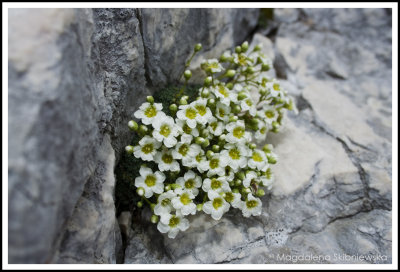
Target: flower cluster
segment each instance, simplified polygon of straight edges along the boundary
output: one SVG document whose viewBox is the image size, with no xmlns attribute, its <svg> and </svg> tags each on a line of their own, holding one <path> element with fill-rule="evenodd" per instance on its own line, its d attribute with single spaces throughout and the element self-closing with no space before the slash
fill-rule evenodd
<svg viewBox="0 0 400 272">
<path fill-rule="evenodd" d="M 179 103 L 171 104 L 168 111 L 150 95 L 133 115 L 141 121 L 140 125 L 133 120 L 128 123 L 129 128 L 137 132 L 141 138 L 136 146 L 126 146 L 126 151 L 144 162 L 135 180 L 136 192 L 142 198 L 137 204 L 140 208 L 145 203 L 149 204 L 153 212 L 151 220 L 161 233 L 168 233 L 168 237 L 175 238 L 179 231 L 185 231 L 189 226 L 188 216 L 203 211 L 217 221 L 232 207 L 240 209 L 244 217 L 261 215 L 262 203 L 260 199 L 265 193 L 263 188 L 270 189 L 273 182 L 271 167 L 277 160 L 277 156 L 273 151 L 272 145 L 268 144 L 259 149 L 256 144 L 265 141 L 268 132 L 277 132 L 281 125 L 285 109 L 292 109 L 292 101 L 277 80 L 268 77 L 266 72 L 273 67 L 271 61 L 261 53 L 260 46 L 255 46 L 251 51 L 247 42 L 235 48 L 234 52 L 226 51 L 217 59 L 208 59 L 201 64 L 201 68 L 206 74 L 203 86 L 198 89 L 198 97 L 189 103 L 183 87 L 177 97 Z M 186 69 L 183 75 L 186 84 L 191 77 L 191 71 Z M 186 68 L 196 52 L 201 49 L 201 45 L 197 44 Z"/>
</svg>

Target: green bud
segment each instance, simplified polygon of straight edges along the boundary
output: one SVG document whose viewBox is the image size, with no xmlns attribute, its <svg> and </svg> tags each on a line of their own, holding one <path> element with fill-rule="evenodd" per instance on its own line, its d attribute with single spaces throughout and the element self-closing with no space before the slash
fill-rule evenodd
<svg viewBox="0 0 400 272">
<path fill-rule="evenodd" d="M 201 131 L 201 136 L 204 138 L 208 138 L 208 137 L 210 133 L 207 129 L 205 129 Z"/>
<path fill-rule="evenodd" d="M 147 126 L 144 125 L 140 125 L 139 130 L 139 131 L 141 134 L 145 134 L 149 131 L 148 130 Z"/>
<path fill-rule="evenodd" d="M 234 193 L 239 193 L 239 189 L 236 188 L 231 191 Z"/>
<path fill-rule="evenodd" d="M 209 139 L 205 139 L 205 141 L 200 145 L 205 148 L 206 147 L 210 145 Z"/>
<path fill-rule="evenodd" d="M 206 157 L 209 159 L 213 157 L 214 156 L 214 152 L 210 150 L 209 149 L 206 153 Z"/>
<path fill-rule="evenodd" d="M 209 76 L 205 78 L 204 83 L 207 87 L 208 86 L 212 83 L 212 78 L 213 77 Z"/>
<path fill-rule="evenodd" d="M 245 91 L 240 91 L 238 94 L 238 100 L 242 100 L 248 97 L 247 96 L 247 95 Z"/>
<path fill-rule="evenodd" d="M 232 112 L 236 114 L 241 112 L 241 108 L 240 105 L 235 104 L 232 108 Z"/>
<path fill-rule="evenodd" d="M 202 48 L 202 44 L 201 43 L 197 43 L 194 48 L 194 51 L 197 52 L 201 50 Z"/>
<path fill-rule="evenodd" d="M 252 143 L 249 145 L 249 148 L 253 150 L 257 147 L 256 144 Z"/>
<path fill-rule="evenodd" d="M 145 192 L 144 188 L 140 187 L 138 188 L 137 188 L 136 192 L 139 196 L 143 196 Z"/>
<path fill-rule="evenodd" d="M 219 62 L 225 62 L 229 60 L 229 58 L 225 53 L 221 55 L 219 60 L 221 61 Z"/>
<path fill-rule="evenodd" d="M 171 184 L 171 188 L 174 190 L 181 187 L 179 184 L 173 183 L 175 184 Z"/>
<path fill-rule="evenodd" d="M 239 186 L 243 183 L 242 182 L 240 179 L 236 179 L 235 181 L 235 185 L 238 186 Z"/>
<path fill-rule="evenodd" d="M 158 216 L 153 214 L 151 217 L 151 222 L 155 224 L 159 221 L 159 217 Z"/>
<path fill-rule="evenodd" d="M 248 68 L 244 71 L 249 74 L 253 74 L 255 72 L 253 67 L 249 66 L 251 67 L 246 67 Z"/>
<path fill-rule="evenodd" d="M 265 153 L 270 153 L 271 151 L 272 146 L 269 144 L 265 144 L 262 149 Z"/>
<path fill-rule="evenodd" d="M 132 120 L 131 119 L 128 123 L 129 130 L 130 129 L 134 131 L 137 131 L 139 126 L 138 126 L 137 122 L 136 122 Z"/>
<path fill-rule="evenodd" d="M 206 98 L 208 98 L 210 94 L 209 90 L 208 89 L 204 89 L 201 93 L 201 97 Z"/>
<path fill-rule="evenodd" d="M 170 185 L 166 185 L 164 191 L 168 191 L 171 190 L 171 186 Z"/>
<path fill-rule="evenodd" d="M 203 144 L 205 141 L 206 140 L 202 137 L 196 137 L 195 139 L 195 143 L 199 145 Z"/>
<path fill-rule="evenodd" d="M 225 141 L 226 138 L 226 134 L 221 134 L 218 139 L 220 139 L 218 140 L 222 142 Z"/>
<path fill-rule="evenodd" d="M 242 188 L 241 192 L 243 193 L 241 194 L 246 194 L 251 193 L 251 192 L 250 188 Z"/>
<path fill-rule="evenodd" d="M 235 180 L 233 180 L 229 182 L 229 186 L 232 187 L 235 185 Z"/>
<path fill-rule="evenodd" d="M 259 44 L 255 46 L 253 50 L 255 52 L 260 51 L 262 47 L 262 46 L 263 45 Z"/>
<path fill-rule="evenodd" d="M 232 90 L 234 86 L 233 83 L 230 82 L 226 84 L 226 87 L 231 90 Z"/>
<path fill-rule="evenodd" d="M 237 173 L 237 177 L 241 180 L 244 180 L 245 178 L 245 173 L 242 171 L 241 171 Z"/>
<path fill-rule="evenodd" d="M 156 205 L 157 204 L 151 203 L 150 206 L 151 210 L 153 211 Z"/>
<path fill-rule="evenodd" d="M 262 64 L 261 69 L 263 71 L 269 71 L 270 70 L 270 66 L 267 64 Z"/>
<path fill-rule="evenodd" d="M 240 54 L 242 50 L 240 46 L 236 46 L 235 48 L 235 52 L 239 54 L 239 52 Z"/>
<path fill-rule="evenodd" d="M 186 70 L 184 73 L 184 78 L 185 76 L 186 80 L 189 80 L 192 76 L 192 74 L 190 70 Z"/>
<path fill-rule="evenodd" d="M 173 113 L 175 113 L 178 109 L 178 108 L 176 104 L 171 104 L 169 107 L 170 111 Z"/>
<path fill-rule="evenodd" d="M 229 119 L 229 122 L 236 122 L 238 120 L 238 116 L 232 115 L 231 115 Z"/>
<path fill-rule="evenodd" d="M 184 98 L 182 99 L 189 100 L 189 96 L 185 95 L 181 97 Z"/>
<path fill-rule="evenodd" d="M 202 211 L 203 205 L 204 204 L 197 204 L 196 208 L 197 210 L 198 211 Z"/>
<path fill-rule="evenodd" d="M 133 152 L 133 146 L 129 145 L 125 147 L 125 151 L 129 154 L 132 154 Z"/>
<path fill-rule="evenodd" d="M 278 133 L 279 131 L 279 127 L 273 127 L 270 131 L 274 133 Z"/>
<path fill-rule="evenodd" d="M 232 69 L 229 69 L 226 73 L 225 75 L 226 77 L 230 77 L 231 78 L 235 76 L 236 71 Z"/>
<path fill-rule="evenodd" d="M 259 90 L 260 95 L 265 96 L 267 94 L 267 90 L 262 88 Z"/>
<path fill-rule="evenodd" d="M 259 120 L 257 118 L 253 118 L 250 120 L 250 124 L 253 126 L 257 127 L 259 123 Z"/>
<path fill-rule="evenodd" d="M 153 96 L 147 96 L 146 98 L 147 102 L 151 103 L 152 105 L 154 103 L 154 99 Z"/>
<path fill-rule="evenodd" d="M 241 50 L 242 52 L 246 52 L 248 50 L 249 44 L 246 40 L 245 42 L 243 42 L 241 46 Z"/>
<path fill-rule="evenodd" d="M 275 157 L 271 156 L 268 156 L 267 154 L 268 163 L 273 164 L 275 164 L 277 161 Z"/>
<path fill-rule="evenodd" d="M 256 192 L 256 196 L 261 197 L 265 195 L 265 191 L 262 189 L 258 189 Z"/>
<path fill-rule="evenodd" d="M 183 98 L 185 97 L 182 97 L 179 102 L 180 105 L 187 105 L 188 103 L 186 99 Z"/>
<path fill-rule="evenodd" d="M 215 99 L 211 98 L 209 99 L 208 100 L 208 106 L 213 107 L 214 107 L 216 102 Z"/>
<path fill-rule="evenodd" d="M 220 150 L 220 146 L 218 145 L 213 145 L 212 147 L 212 151 L 215 152 L 219 152 Z"/>
<path fill-rule="evenodd" d="M 138 208 L 142 208 L 143 206 L 143 202 L 142 201 L 138 201 L 136 205 Z"/>
</svg>

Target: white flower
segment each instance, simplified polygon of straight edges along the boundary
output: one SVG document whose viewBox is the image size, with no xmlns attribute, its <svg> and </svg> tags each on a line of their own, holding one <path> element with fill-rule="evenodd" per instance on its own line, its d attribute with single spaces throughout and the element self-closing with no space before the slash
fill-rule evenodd
<svg viewBox="0 0 400 272">
<path fill-rule="evenodd" d="M 260 185 L 263 186 L 264 186 L 269 190 L 271 189 L 273 184 L 274 178 L 274 176 L 272 172 L 271 168 L 269 168 L 259 177 L 260 181 Z"/>
<path fill-rule="evenodd" d="M 204 60 L 201 64 L 201 67 L 205 67 L 203 69 L 208 72 L 215 73 L 221 72 L 223 70 L 223 66 L 221 65 L 217 59 L 209 59 L 205 61 Z"/>
<path fill-rule="evenodd" d="M 209 120 L 212 116 L 212 112 L 211 112 L 210 108 L 207 107 L 207 99 L 199 99 L 189 104 L 191 105 L 197 110 L 197 114 L 196 118 L 195 118 L 197 122 L 203 125 L 205 125 Z"/>
<path fill-rule="evenodd" d="M 196 123 L 196 118 L 198 114 L 197 110 L 191 105 L 182 105 L 178 107 L 180 109 L 177 113 L 177 118 L 181 120 L 185 120 L 186 121 L 188 126 L 193 129 L 194 128 L 196 127 L 197 121 Z"/>
<path fill-rule="evenodd" d="M 158 152 L 155 156 L 155 161 L 158 165 L 159 170 L 162 171 L 171 171 L 176 172 L 174 171 L 179 171 L 180 169 L 179 163 L 175 160 L 174 159 L 171 150 L 164 148 L 163 148 L 162 152 Z"/>
<path fill-rule="evenodd" d="M 196 168 L 202 173 L 208 169 L 203 170 L 200 166 L 202 161 L 206 161 L 205 153 L 203 149 L 201 149 L 201 147 L 197 145 L 195 145 L 195 152 L 194 156 L 192 156 L 191 155 L 190 160 L 185 160 L 185 166 L 188 167 L 192 168 Z"/>
<path fill-rule="evenodd" d="M 239 65 L 242 66 L 248 66 L 252 64 L 252 59 L 247 57 L 245 54 L 241 53 L 238 54 L 236 53 L 233 54 L 233 59 L 234 63 Z"/>
<path fill-rule="evenodd" d="M 218 102 L 216 106 L 216 117 L 219 119 L 225 121 L 223 122 L 228 122 L 229 118 L 229 115 L 231 110 L 229 106 L 225 105 L 220 102 Z"/>
<path fill-rule="evenodd" d="M 266 118 L 264 119 L 267 124 L 270 125 L 272 124 L 272 122 L 276 121 L 278 117 L 278 113 L 275 108 L 274 106 L 270 105 L 264 104 L 262 110 L 262 114 L 260 114 Z"/>
<path fill-rule="evenodd" d="M 174 146 L 177 142 L 176 138 L 179 134 L 179 131 L 177 126 L 176 126 L 173 118 L 169 116 L 164 116 L 154 120 L 152 124 L 154 128 L 153 133 L 153 137 L 159 141 L 159 142 L 163 142 L 165 146 L 169 148 Z"/>
<path fill-rule="evenodd" d="M 201 162 L 201 169 L 204 169 L 204 171 L 208 171 L 207 174 L 208 177 L 215 175 L 224 176 L 225 174 L 225 166 L 227 166 L 227 162 L 222 159 L 219 153 L 216 153 L 218 154 L 214 154 L 208 161 L 205 161 Z"/>
<path fill-rule="evenodd" d="M 179 177 L 176 181 L 177 185 L 178 184 L 187 191 L 191 193 L 195 196 L 197 196 L 199 191 L 198 188 L 200 188 L 202 184 L 202 181 L 200 176 L 196 175 L 193 171 L 189 170 L 189 171 L 185 173 L 183 177 Z"/>
<path fill-rule="evenodd" d="M 243 144 L 225 144 L 224 148 L 226 149 L 221 152 L 221 156 L 224 158 L 222 159 L 227 161 L 227 165 L 229 166 L 236 171 L 237 169 L 241 168 L 245 168 L 247 165 L 247 156 L 249 156 L 249 149 Z"/>
<path fill-rule="evenodd" d="M 158 196 L 157 202 L 158 202 L 154 208 L 154 214 L 159 215 L 162 220 L 165 219 L 164 217 L 170 218 L 170 214 L 173 208 L 171 203 L 171 199 L 176 196 L 176 195 L 173 190 L 169 190 L 169 191 L 163 193 Z"/>
<path fill-rule="evenodd" d="M 146 125 L 152 124 L 153 120 L 157 120 L 159 118 L 166 115 L 162 111 L 162 104 L 160 103 L 156 103 L 152 104 L 147 102 L 144 102 L 134 114 L 135 117 L 139 119 Z"/>
<path fill-rule="evenodd" d="M 230 90 L 223 84 L 220 84 L 212 88 L 212 90 L 215 95 L 220 101 L 222 103 L 228 106 L 229 106 L 231 101 L 234 102 L 238 101 L 237 100 L 237 94 L 234 92 Z"/>
<path fill-rule="evenodd" d="M 214 220 L 218 220 L 221 219 L 222 215 L 229 210 L 230 205 L 228 204 L 222 196 L 217 193 L 213 191 L 208 192 L 208 197 L 210 200 L 203 204 L 203 211 L 208 214 L 211 214 L 211 216 Z"/>
<path fill-rule="evenodd" d="M 227 192 L 225 192 L 225 196 L 224 198 L 232 207 L 237 208 L 241 208 L 243 204 L 243 201 L 241 199 L 241 194 L 239 193 L 234 193 L 231 191 Z"/>
<path fill-rule="evenodd" d="M 141 167 L 139 171 L 140 175 L 140 176 L 135 178 L 135 185 L 138 189 L 140 187 L 144 188 L 145 192 L 144 196 L 149 199 L 153 194 L 154 193 L 161 194 L 164 190 L 164 184 L 165 176 L 162 172 L 156 171 L 155 173 L 149 168 L 142 166 Z"/>
<path fill-rule="evenodd" d="M 193 200 L 195 197 L 190 191 L 182 189 L 183 188 L 178 188 L 174 190 L 177 195 L 171 201 L 172 204 L 175 209 L 179 211 L 184 215 L 195 214 L 196 212 L 196 204 L 193 203 Z"/>
<path fill-rule="evenodd" d="M 268 166 L 268 162 L 264 152 L 261 150 L 256 149 L 252 152 L 251 156 L 248 161 L 248 166 L 253 169 L 257 169 L 261 171 L 266 171 L 269 165 Z"/>
<path fill-rule="evenodd" d="M 242 143 L 246 141 L 250 141 L 251 139 L 251 135 L 249 132 L 245 131 L 245 126 L 244 121 L 240 120 L 239 121 L 233 122 L 230 123 L 226 125 L 226 129 L 228 133 L 226 137 L 226 141 L 230 143 Z"/>
<path fill-rule="evenodd" d="M 208 128 L 211 133 L 216 136 L 220 136 L 223 133 L 224 129 L 224 125 L 223 123 L 218 121 L 214 116 L 212 116 L 209 121 Z"/>
<path fill-rule="evenodd" d="M 242 102 L 240 104 L 242 111 L 249 111 L 249 114 L 254 117 L 257 113 L 257 109 L 254 104 L 252 99 L 250 98 L 246 98 L 240 101 Z"/>
<path fill-rule="evenodd" d="M 209 179 L 211 178 L 206 178 L 203 182 L 203 183 L 202 187 L 203 191 L 208 192 L 213 191 L 217 193 L 226 192 L 230 191 L 230 188 L 228 183 L 225 177 L 217 177 L 219 178 L 215 178 Z"/>
<path fill-rule="evenodd" d="M 274 79 L 275 80 L 266 83 L 266 87 L 269 92 L 268 99 L 269 97 L 273 97 L 275 98 L 282 95 L 281 87 L 278 81 Z"/>
<path fill-rule="evenodd" d="M 242 213 L 244 217 L 250 217 L 251 215 L 256 216 L 262 215 L 261 214 L 262 203 L 261 200 L 259 198 L 255 198 L 250 192 L 247 196 L 247 198 L 242 205 Z"/>
<path fill-rule="evenodd" d="M 189 227 L 189 221 L 181 215 L 177 214 L 178 215 L 170 215 L 169 219 L 160 220 L 157 226 L 157 229 L 162 233 L 167 233 L 168 231 L 168 237 L 173 239 L 174 238 L 175 238 L 179 231 L 184 231 L 188 229 Z"/>
<path fill-rule="evenodd" d="M 196 155 L 201 148 L 199 145 L 195 144 L 191 144 L 179 142 L 172 151 L 173 158 L 176 159 L 181 159 L 184 166 L 186 166 L 191 163 L 192 160 Z"/>
<path fill-rule="evenodd" d="M 259 120 L 258 127 L 259 128 L 256 132 L 255 134 L 255 138 L 257 142 L 261 142 L 265 140 L 267 132 L 267 127 L 265 122 L 261 120 Z"/>
<path fill-rule="evenodd" d="M 250 187 L 252 181 L 258 180 L 257 179 L 258 176 L 257 176 L 256 172 L 252 171 L 250 171 L 245 175 L 245 179 L 243 181 L 243 186 L 247 188 Z"/>
<path fill-rule="evenodd" d="M 146 135 L 139 141 L 139 145 L 135 146 L 134 149 L 134 155 L 136 158 L 140 158 L 145 161 L 150 161 L 154 160 L 154 156 L 157 152 L 157 150 L 161 145 L 162 144 L 155 139 L 147 135 Z"/>
<path fill-rule="evenodd" d="M 190 128 L 184 120 L 177 119 L 176 121 L 178 126 L 181 133 L 181 137 L 180 140 L 181 142 L 190 144 L 192 142 L 193 138 L 199 136 L 199 132 L 197 128 Z"/>
</svg>

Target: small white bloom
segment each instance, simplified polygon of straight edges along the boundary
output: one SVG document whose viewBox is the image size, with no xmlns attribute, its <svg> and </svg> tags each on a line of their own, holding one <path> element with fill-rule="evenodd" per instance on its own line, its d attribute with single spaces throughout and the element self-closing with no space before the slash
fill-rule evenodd
<svg viewBox="0 0 400 272">
<path fill-rule="evenodd" d="M 193 171 L 189 170 L 189 171 L 185 173 L 183 177 L 179 177 L 176 181 L 176 183 L 180 185 L 182 188 L 191 193 L 195 196 L 197 196 L 199 191 L 198 188 L 200 188 L 202 184 L 202 181 L 200 176 L 196 175 Z"/>
<path fill-rule="evenodd" d="M 192 193 L 193 192 L 180 188 L 175 189 L 175 191 L 176 195 L 171 201 L 172 204 L 175 209 L 179 211 L 184 215 L 195 214 L 196 212 L 196 205 L 192 202 L 195 197 Z"/>
<path fill-rule="evenodd" d="M 228 204 L 222 196 L 217 193 L 213 191 L 208 192 L 208 197 L 210 200 L 203 204 L 203 211 L 208 214 L 211 214 L 211 216 L 214 220 L 218 220 L 221 219 L 222 215 L 229 210 L 230 205 Z"/>
<path fill-rule="evenodd" d="M 157 204 L 154 208 L 154 214 L 159 215 L 161 219 L 161 220 L 165 220 L 164 216 L 165 217 L 169 218 L 171 216 L 170 214 L 173 208 L 171 203 L 171 199 L 176 196 L 176 195 L 173 190 L 170 190 L 161 194 L 160 194 L 157 200 Z"/>
<path fill-rule="evenodd" d="M 176 214 L 178 215 L 170 215 L 170 216 L 168 220 L 159 221 L 157 228 L 161 233 L 168 233 L 168 237 L 174 239 L 180 231 L 184 231 L 188 229 L 189 227 L 189 221 L 181 215 Z"/>
<path fill-rule="evenodd" d="M 278 115 L 278 113 L 275 107 L 271 105 L 264 104 L 262 110 L 262 114 L 260 115 L 265 117 L 265 121 L 269 126 L 273 123 L 271 122 L 277 121 Z"/>
<path fill-rule="evenodd" d="M 140 187 L 144 188 L 145 192 L 144 196 L 149 199 L 153 194 L 154 193 L 161 194 L 164 190 L 164 184 L 165 176 L 162 172 L 156 171 L 155 173 L 149 168 L 142 166 L 139 171 L 140 175 L 139 177 L 136 177 L 135 182 L 135 186 L 139 188 Z"/>
<path fill-rule="evenodd" d="M 211 178 L 206 178 L 203 182 L 203 183 L 202 187 L 203 191 L 208 192 L 213 191 L 217 193 L 227 192 L 230 191 L 230 188 L 228 183 L 225 177 L 217 177 L 219 178 L 215 178 L 209 179 Z"/>
<path fill-rule="evenodd" d="M 284 95 L 281 89 L 280 83 L 276 80 L 275 79 L 271 81 L 266 83 L 266 87 L 269 92 L 267 98 L 274 97 L 272 98 L 277 98 L 278 96 L 282 96 Z"/>
<path fill-rule="evenodd" d="M 220 84 L 212 88 L 212 91 L 215 95 L 220 101 L 222 103 L 228 106 L 229 106 L 231 101 L 233 102 L 237 102 L 237 94 L 234 92 L 230 90 L 223 84 Z"/>
<path fill-rule="evenodd" d="M 176 159 L 181 159 L 184 166 L 186 166 L 191 163 L 192 160 L 196 155 L 201 148 L 199 145 L 195 144 L 191 144 L 179 142 L 172 151 L 173 158 Z"/>
<path fill-rule="evenodd" d="M 162 104 L 160 103 L 156 103 L 152 104 L 147 102 L 144 102 L 134 114 L 135 117 L 139 119 L 146 125 L 152 124 L 153 121 L 156 120 L 161 117 L 165 116 L 165 113 L 162 112 Z"/>
<path fill-rule="evenodd" d="M 216 117 L 221 120 L 225 121 L 223 122 L 228 122 L 229 120 L 229 115 L 231 111 L 230 107 L 221 103 L 222 102 L 218 102 L 216 106 Z"/>
<path fill-rule="evenodd" d="M 261 120 L 259 120 L 258 129 L 255 134 L 255 138 L 257 142 L 262 142 L 266 139 L 267 131 L 267 126 L 265 122 Z"/>
<path fill-rule="evenodd" d="M 251 140 L 251 135 L 249 132 L 245 131 L 245 126 L 244 121 L 240 120 L 239 121 L 233 122 L 230 123 L 226 125 L 226 129 L 228 133 L 226 137 L 226 141 L 230 143 L 243 143 Z"/>
<path fill-rule="evenodd" d="M 161 145 L 162 144 L 155 139 L 147 135 L 146 135 L 139 141 L 139 145 L 135 146 L 134 149 L 134 155 L 136 158 L 140 158 L 145 161 L 150 161 L 154 160 L 154 157 L 157 152 L 157 150 Z"/>
<path fill-rule="evenodd" d="M 261 215 L 262 203 L 260 199 L 259 198 L 255 198 L 250 192 L 247 196 L 247 198 L 242 205 L 242 213 L 244 217 L 250 217 L 251 215 L 256 216 L 257 216 Z"/>
<path fill-rule="evenodd" d="M 241 199 L 241 194 L 239 193 L 234 193 L 231 191 L 227 192 L 225 192 L 225 196 L 224 198 L 232 207 L 237 208 L 241 208 L 243 204 L 243 201 Z"/>
<path fill-rule="evenodd" d="M 208 171 L 207 174 L 208 177 L 210 177 L 214 175 L 224 176 L 225 174 L 225 167 L 227 166 L 227 162 L 222 159 L 220 154 L 218 153 L 213 155 L 209 160 L 201 162 L 201 169 L 204 169 L 204 171 Z"/>
<path fill-rule="evenodd" d="M 182 105 L 178 107 L 180 109 L 177 113 L 177 117 L 178 119 L 186 121 L 188 126 L 193 129 L 197 126 L 196 118 L 198 114 L 197 110 L 191 105 Z"/>
<path fill-rule="evenodd" d="M 236 171 L 240 168 L 245 168 L 247 165 L 247 158 L 249 155 L 249 149 L 243 144 L 225 144 L 224 148 L 226 149 L 221 152 L 221 156 L 224 158 L 222 159 L 227 161 L 227 165 L 231 167 L 232 169 Z"/>
<path fill-rule="evenodd" d="M 201 67 L 204 67 L 204 70 L 207 71 L 208 71 L 214 74 L 214 73 L 218 73 L 222 71 L 224 69 L 222 65 L 221 65 L 217 59 L 210 59 L 206 60 L 201 63 Z"/>
<path fill-rule="evenodd" d="M 258 177 L 256 173 L 257 172 L 251 171 L 250 171 L 245 175 L 245 179 L 243 181 L 243 186 L 247 188 L 249 188 L 251 184 L 252 181 L 257 181 L 257 177 Z"/>
<path fill-rule="evenodd" d="M 158 152 L 155 156 L 155 161 L 158 165 L 159 170 L 162 171 L 173 171 L 173 172 L 181 170 L 179 164 L 173 157 L 171 150 L 164 148 L 163 148 L 162 152 Z"/>
<path fill-rule="evenodd" d="M 260 184 L 261 186 L 265 186 L 268 190 L 271 190 L 274 180 L 274 176 L 272 172 L 271 168 L 269 168 L 259 177 L 260 179 Z"/>
<path fill-rule="evenodd" d="M 190 128 L 184 120 L 177 119 L 176 121 L 180 131 L 181 135 L 180 141 L 184 143 L 188 143 L 189 144 L 192 142 L 193 138 L 199 136 L 199 132 L 197 128 Z"/>
<path fill-rule="evenodd" d="M 243 99 L 240 104 L 242 111 L 248 111 L 250 115 L 254 117 L 257 113 L 257 109 L 254 104 L 252 99 L 249 96 L 248 98 Z"/>
<path fill-rule="evenodd" d="M 224 129 L 224 124 L 216 119 L 214 116 L 212 116 L 209 121 L 208 128 L 211 133 L 216 136 L 219 136 L 223 133 Z"/>
<path fill-rule="evenodd" d="M 153 133 L 152 133 L 154 138 L 158 140 L 160 142 L 164 142 L 164 145 L 169 148 L 174 146 L 177 142 L 176 138 L 179 134 L 179 131 L 177 126 L 176 126 L 173 118 L 169 116 L 165 116 L 154 120 L 152 124 L 154 128 Z"/>
<path fill-rule="evenodd" d="M 188 167 L 192 168 L 196 168 L 198 169 L 200 173 L 202 173 L 208 169 L 203 170 L 201 167 L 201 162 L 206 161 L 206 158 L 204 150 L 202 149 L 201 148 L 200 146 L 196 145 L 195 150 L 196 153 L 192 157 L 191 155 L 190 160 L 185 161 L 185 166 Z M 198 148 L 199 146 L 200 148 Z"/>
<path fill-rule="evenodd" d="M 212 116 L 212 112 L 211 112 L 210 108 L 207 107 L 207 99 L 199 99 L 189 104 L 191 105 L 197 110 L 197 114 L 196 118 L 195 118 L 197 122 L 203 125 L 205 125 L 209 120 Z"/>
<path fill-rule="evenodd" d="M 268 162 L 264 152 L 261 150 L 256 149 L 252 152 L 251 156 L 248 161 L 248 166 L 253 169 L 257 169 L 261 171 L 266 171 L 269 165 L 268 166 Z"/>
<path fill-rule="evenodd" d="M 252 65 L 252 59 L 247 57 L 245 54 L 239 53 L 240 54 L 234 53 L 233 55 L 233 59 L 234 63 L 239 65 L 242 66 L 247 66 Z"/>
</svg>

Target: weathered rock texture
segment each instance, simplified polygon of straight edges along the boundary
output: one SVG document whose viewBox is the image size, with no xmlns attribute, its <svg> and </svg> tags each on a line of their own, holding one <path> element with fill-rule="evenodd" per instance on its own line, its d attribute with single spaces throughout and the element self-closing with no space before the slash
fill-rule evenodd
<svg viewBox="0 0 400 272">
<path fill-rule="evenodd" d="M 148 214 L 134 211 L 133 228 L 125 255 L 125 263 L 391 263 L 392 181 L 392 146 L 391 142 L 392 122 L 391 11 L 382 9 L 276 9 L 275 16 L 276 35 L 271 36 L 275 52 L 274 66 L 278 75 L 289 92 L 294 96 L 299 114 L 289 114 L 284 128 L 279 134 L 269 136 L 268 142 L 273 143 L 279 158 L 278 164 L 274 167 L 275 185 L 271 193 L 263 198 L 263 214 L 259 217 L 243 218 L 240 212 L 231 211 L 219 221 L 215 221 L 205 214 L 191 216 L 191 227 L 173 240 L 157 232 L 154 225 L 148 223 Z M 263 42 L 267 48 L 272 43 L 266 38 L 256 34 L 257 42 Z"/>
<path fill-rule="evenodd" d="M 123 257 L 121 235 L 115 216 L 113 193 L 114 183 L 113 168 L 124 147 L 131 139 L 126 124 L 145 96 L 172 82 L 177 81 L 185 60 L 194 44 L 201 41 L 206 50 L 220 52 L 242 41 L 254 28 L 257 22 L 258 10 L 248 9 L 237 10 L 231 9 L 161 9 L 9 9 L 9 97 L 9 184 L 8 234 L 9 240 L 9 263 L 114 263 Z"/>
</svg>

